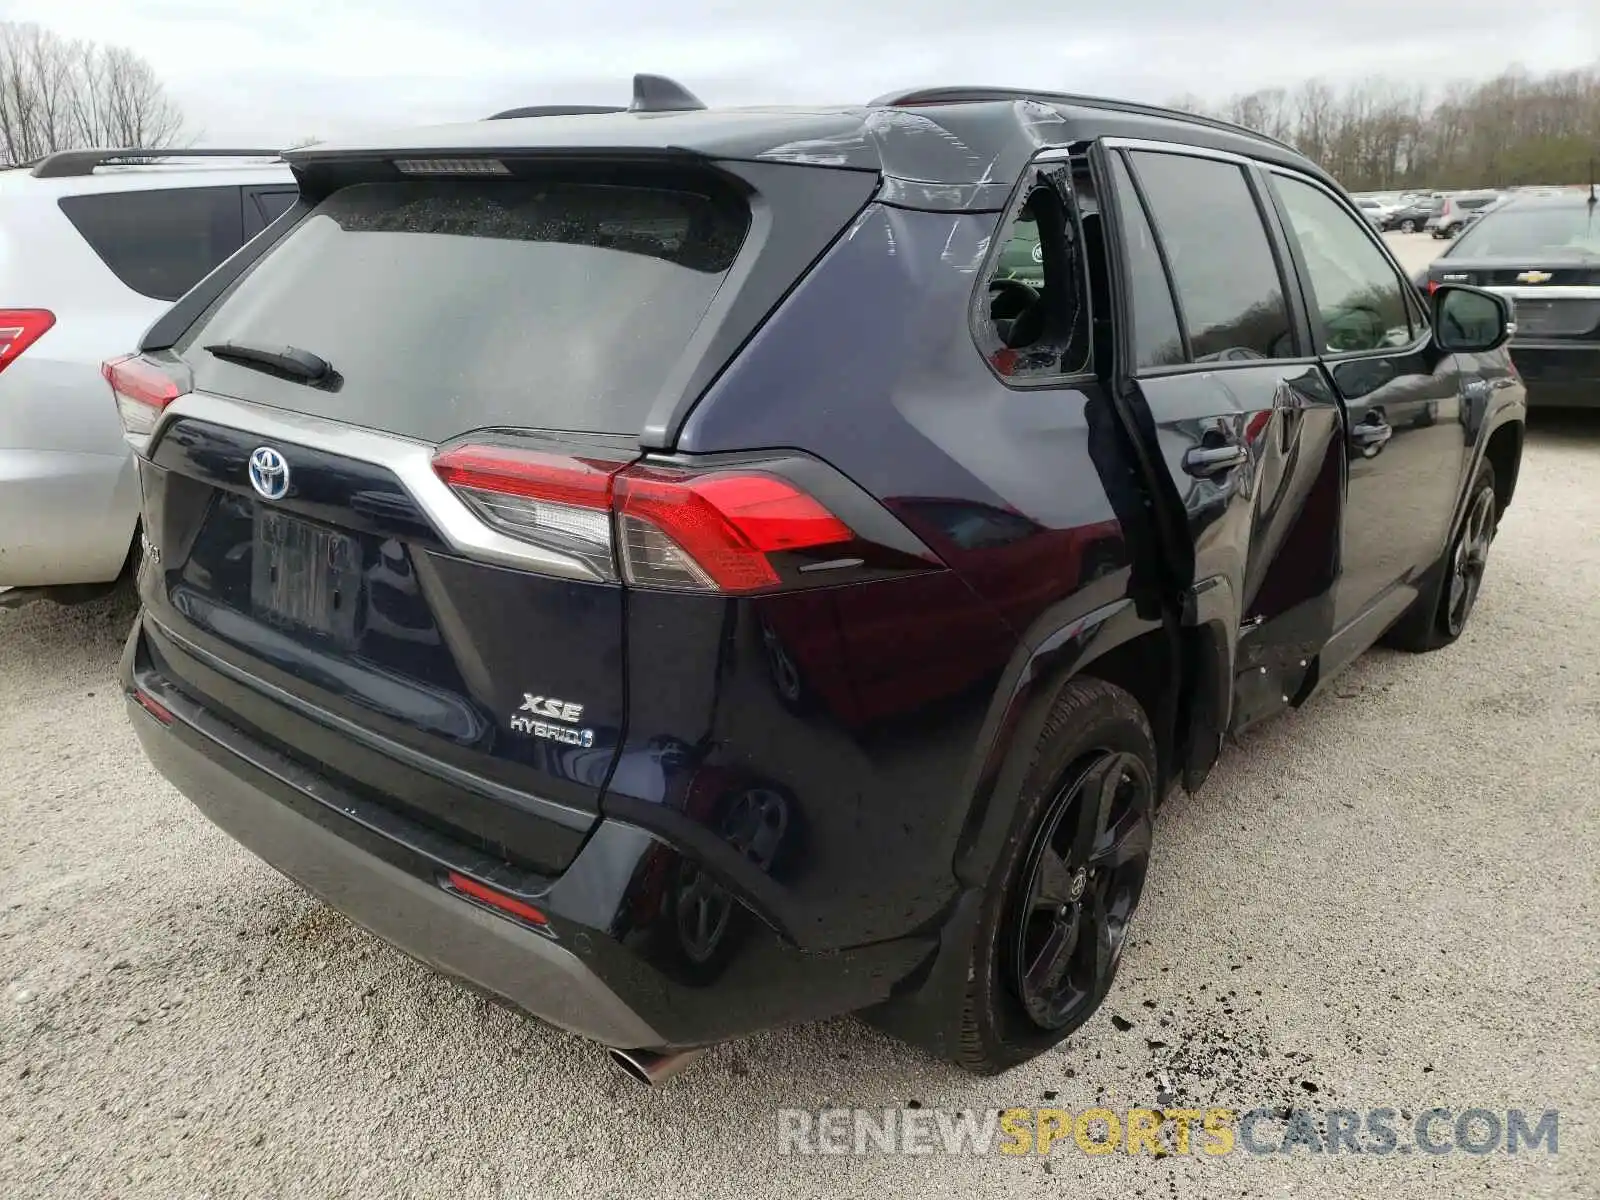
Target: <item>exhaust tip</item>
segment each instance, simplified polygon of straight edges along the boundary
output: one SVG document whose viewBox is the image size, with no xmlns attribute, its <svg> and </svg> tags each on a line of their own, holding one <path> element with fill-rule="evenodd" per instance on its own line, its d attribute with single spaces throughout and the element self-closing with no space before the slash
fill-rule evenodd
<svg viewBox="0 0 1600 1200">
<path fill-rule="evenodd" d="M 653 1087 L 678 1075 L 702 1055 L 703 1049 L 695 1049 L 666 1053 L 659 1053 L 645 1050 L 608 1048 L 607 1054 L 612 1063 L 623 1075 L 646 1087 Z"/>
</svg>

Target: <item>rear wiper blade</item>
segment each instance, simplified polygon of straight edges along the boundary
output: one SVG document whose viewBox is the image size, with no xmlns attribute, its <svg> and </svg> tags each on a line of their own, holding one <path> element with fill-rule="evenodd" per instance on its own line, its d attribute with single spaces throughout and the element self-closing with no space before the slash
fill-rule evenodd
<svg viewBox="0 0 1600 1200">
<path fill-rule="evenodd" d="M 327 386 L 339 378 L 330 363 L 315 353 L 285 344 L 275 348 L 252 346 L 229 341 L 205 346 L 205 350 L 217 357 L 244 366 L 314 385 Z"/>
</svg>

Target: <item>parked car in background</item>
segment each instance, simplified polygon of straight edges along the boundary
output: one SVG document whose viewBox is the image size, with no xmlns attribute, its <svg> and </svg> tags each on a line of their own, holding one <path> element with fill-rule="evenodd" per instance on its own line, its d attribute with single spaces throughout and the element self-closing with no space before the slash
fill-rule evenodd
<svg viewBox="0 0 1600 1200">
<path fill-rule="evenodd" d="M 1494 191 L 1456 193 L 1446 196 L 1437 215 L 1428 222 L 1427 228 L 1436 239 L 1454 238 L 1478 212 L 1501 200 L 1501 193 Z"/>
<path fill-rule="evenodd" d="M 1386 222 L 1391 209 L 1380 201 L 1374 198 L 1355 198 L 1355 202 L 1358 208 L 1375 230 L 1381 231 L 1386 228 Z"/>
<path fill-rule="evenodd" d="M 134 347 L 144 330 L 175 300 L 291 205 L 298 189 L 276 150 L 164 152 L 163 150 L 66 151 L 0 173 L 0 291 L 7 307 L 0 311 L 0 603 L 13 605 L 42 596 L 64 601 L 88 598 L 116 582 L 132 559 L 139 502 L 134 466 L 101 371 L 103 360 Z"/>
<path fill-rule="evenodd" d="M 1428 269 L 1422 281 L 1429 290 L 1450 284 L 1474 284 L 1515 299 L 1515 334 L 1511 344 L 1512 357 L 1526 385 L 1530 404 L 1554 407 L 1600 407 L 1600 202 L 1590 200 L 1587 189 L 1542 191 L 1513 196 L 1472 223 Z"/>
<path fill-rule="evenodd" d="M 1389 216 L 1389 229 L 1407 233 L 1417 232 L 1424 229 L 1429 221 L 1436 217 L 1443 207 L 1443 198 L 1434 196 L 1421 196 L 1405 201 Z"/>
<path fill-rule="evenodd" d="M 1204 781 L 1227 736 L 1305 702 L 1381 635 L 1416 651 L 1451 643 L 1470 617 L 1498 520 L 1515 490 L 1525 409 L 1506 353 L 1509 302 L 1471 287 L 1441 287 L 1427 302 L 1337 184 L 1291 147 L 1219 121 L 1120 101 L 992 88 L 899 92 L 859 106 L 710 111 L 672 81 L 642 77 L 631 110 L 476 122 L 289 150 L 303 192 L 278 239 L 257 239 L 159 320 L 109 375 L 138 457 L 150 543 L 121 674 L 136 732 L 154 765 L 222 829 L 313 892 L 419 958 L 608 1047 L 636 1078 L 660 1079 L 708 1043 L 855 1010 L 975 1072 L 996 1072 L 1055 1046 L 1106 999 L 1143 892 L 1158 800 Z"/>
</svg>

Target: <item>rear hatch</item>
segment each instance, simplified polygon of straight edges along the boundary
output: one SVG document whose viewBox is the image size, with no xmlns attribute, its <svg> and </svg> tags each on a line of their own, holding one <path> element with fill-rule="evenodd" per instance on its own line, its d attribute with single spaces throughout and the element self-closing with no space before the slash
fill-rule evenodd
<svg viewBox="0 0 1600 1200">
<path fill-rule="evenodd" d="M 528 172 L 513 179 L 400 174 L 388 166 L 378 177 L 335 187 L 170 347 L 107 369 L 133 441 L 158 421 L 140 408 L 171 409 L 141 462 L 151 560 L 141 580 L 151 666 L 229 721 L 341 784 L 482 850 L 536 870 L 557 872 L 571 859 L 596 816 L 624 725 L 623 599 L 611 543 L 610 478 L 639 455 L 640 432 L 663 381 L 685 359 L 741 252 L 751 221 L 747 200 L 715 171 L 639 167 Z"/>
</svg>

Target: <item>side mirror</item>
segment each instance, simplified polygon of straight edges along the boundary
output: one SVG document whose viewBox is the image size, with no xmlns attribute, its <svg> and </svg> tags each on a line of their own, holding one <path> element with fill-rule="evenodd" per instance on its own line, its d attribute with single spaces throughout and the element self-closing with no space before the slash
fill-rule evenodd
<svg viewBox="0 0 1600 1200">
<path fill-rule="evenodd" d="M 1449 284 L 1439 286 L 1432 295 L 1434 339 L 1439 349 L 1447 352 L 1482 353 L 1494 350 L 1505 344 L 1515 330 L 1513 302 L 1506 296 L 1469 286 Z"/>
</svg>

